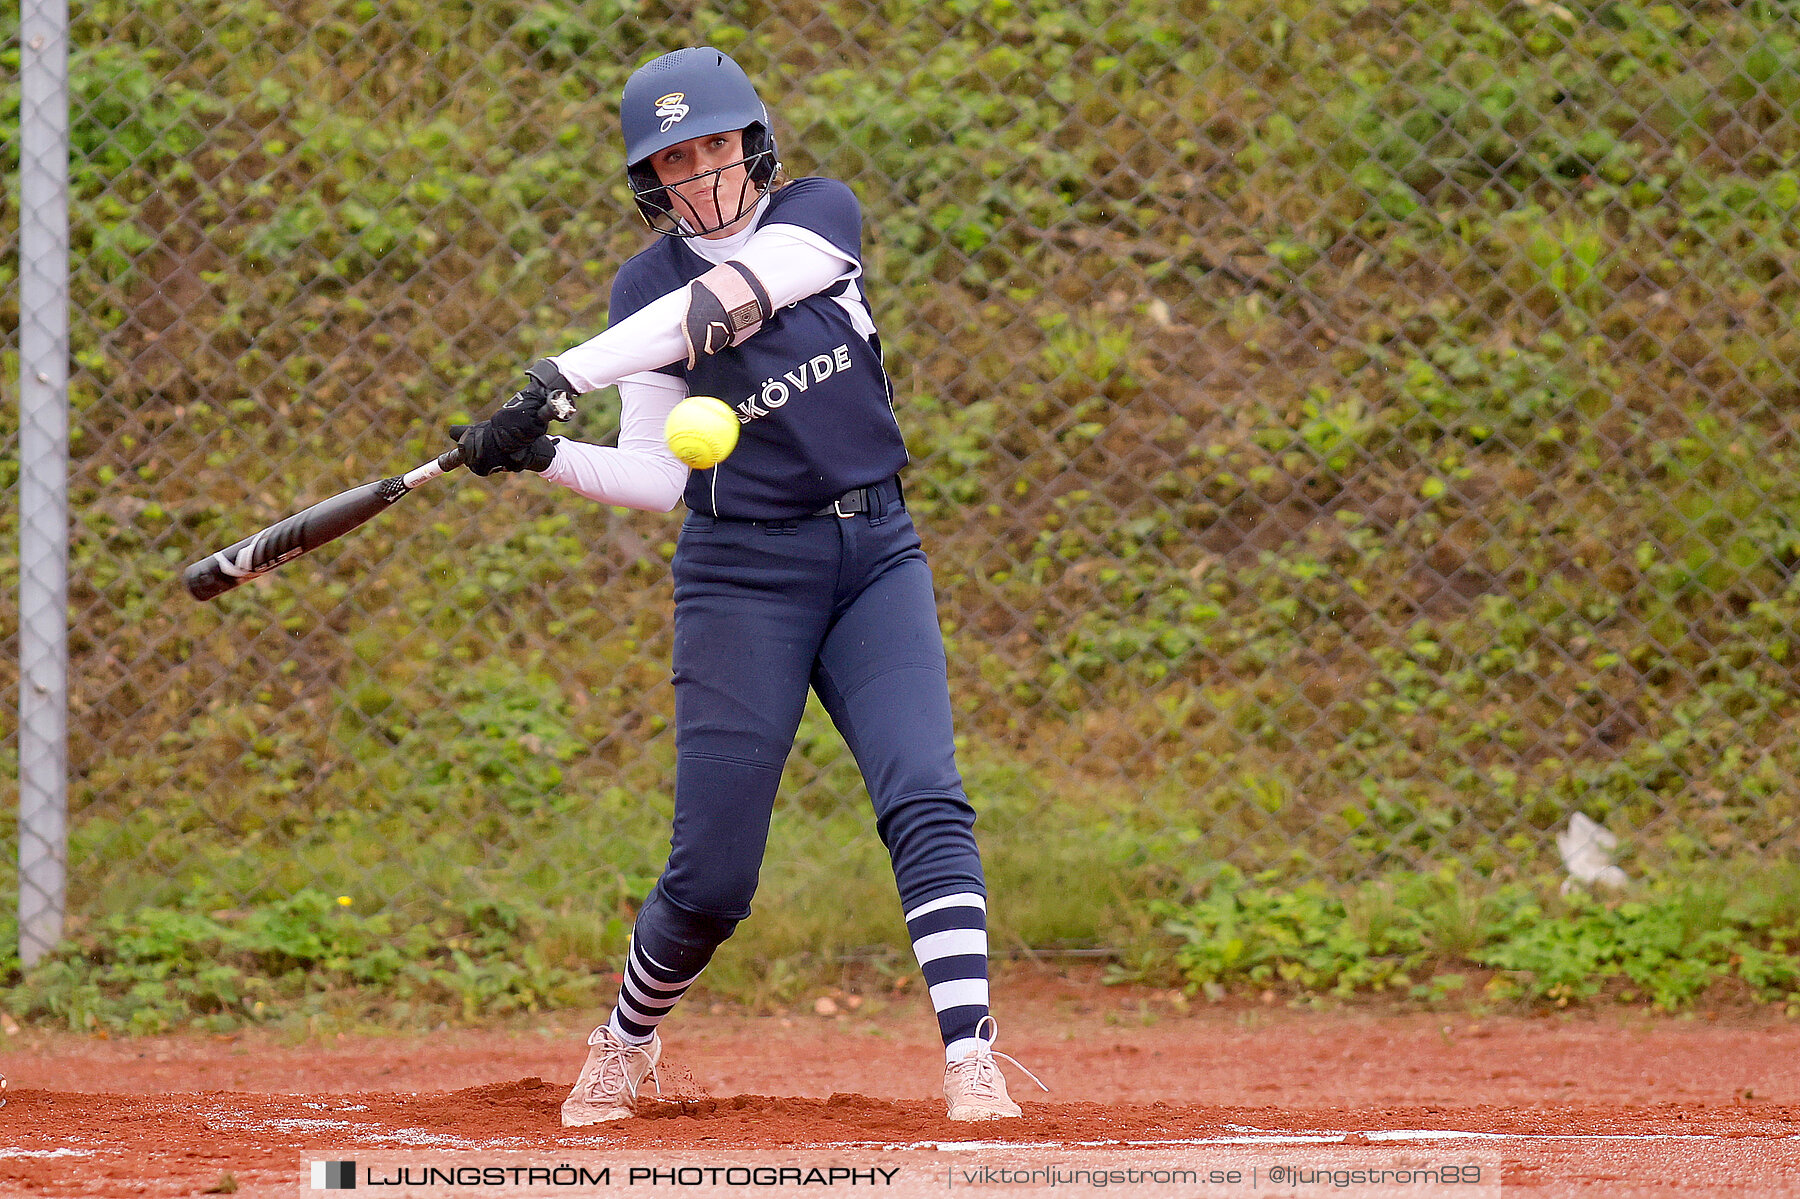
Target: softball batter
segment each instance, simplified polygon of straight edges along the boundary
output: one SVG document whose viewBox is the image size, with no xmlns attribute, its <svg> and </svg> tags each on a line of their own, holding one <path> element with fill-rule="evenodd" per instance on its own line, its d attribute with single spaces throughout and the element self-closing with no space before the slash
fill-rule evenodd
<svg viewBox="0 0 1800 1199">
<path fill-rule="evenodd" d="M 487 421 L 453 429 L 475 474 L 528 470 L 603 503 L 665 512 L 684 499 L 688 510 L 673 561 L 677 767 L 670 858 L 635 922 L 616 1007 L 590 1037 L 587 1061 L 561 1112 L 566 1126 L 628 1118 L 661 1053 L 658 1027 L 751 907 L 779 780 L 811 687 L 844 737 L 863 773 L 946 1049 L 945 1095 L 951 1120 L 1017 1117 L 992 1049 L 984 882 L 971 809 L 955 762 L 946 663 L 927 562 L 896 477 L 908 460 L 861 275 L 861 207 L 846 184 L 825 178 L 785 178 L 765 109 L 745 72 L 725 54 L 707 47 L 678 50 L 643 65 L 625 84 L 621 110 L 629 180 L 640 212 L 659 238 L 622 267 L 611 290 L 610 328 L 586 343 L 528 366 L 526 387 Z M 715 468 L 689 472 L 661 437 L 667 412 L 689 394 L 722 397 L 741 421 L 738 448 Z M 617 383 L 624 407 L 616 449 L 550 436 L 535 414 L 552 393 L 577 394 Z"/>
</svg>

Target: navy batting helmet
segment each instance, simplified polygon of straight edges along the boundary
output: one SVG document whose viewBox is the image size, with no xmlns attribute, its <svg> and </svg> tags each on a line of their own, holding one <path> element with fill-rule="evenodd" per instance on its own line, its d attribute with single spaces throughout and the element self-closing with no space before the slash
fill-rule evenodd
<svg viewBox="0 0 1800 1199">
<path fill-rule="evenodd" d="M 725 53 L 710 47 L 690 47 L 662 55 L 641 67 L 627 80 L 620 105 L 629 182 L 643 217 L 655 232 L 687 238 L 717 231 L 741 217 L 752 197 L 743 196 L 738 210 L 728 218 L 720 212 L 718 222 L 697 228 L 675 215 L 665 189 L 649 161 L 657 152 L 699 136 L 743 130 L 744 156 L 740 163 L 759 194 L 767 188 L 779 165 L 767 113 L 745 71 Z"/>
</svg>

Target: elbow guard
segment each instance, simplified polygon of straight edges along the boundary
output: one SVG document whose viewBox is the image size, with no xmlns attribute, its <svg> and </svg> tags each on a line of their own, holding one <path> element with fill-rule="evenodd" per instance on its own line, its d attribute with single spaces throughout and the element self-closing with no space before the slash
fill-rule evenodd
<svg viewBox="0 0 1800 1199">
<path fill-rule="evenodd" d="M 693 370 L 702 355 L 715 354 L 728 347 L 740 344 L 760 329 L 773 312 L 767 290 L 749 269 L 735 260 L 715 267 L 690 284 L 688 306 L 682 326 L 687 350 L 687 367 Z"/>
</svg>

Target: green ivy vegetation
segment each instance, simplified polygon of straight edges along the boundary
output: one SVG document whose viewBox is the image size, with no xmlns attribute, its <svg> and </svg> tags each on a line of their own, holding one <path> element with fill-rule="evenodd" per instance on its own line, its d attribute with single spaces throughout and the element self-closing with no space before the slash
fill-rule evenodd
<svg viewBox="0 0 1800 1199">
<path fill-rule="evenodd" d="M 522 914 L 494 905 L 475 905 L 427 924 L 403 924 L 390 914 L 361 915 L 350 911 L 351 899 L 304 889 L 277 903 L 237 910 L 220 895 L 193 894 L 178 908 L 149 907 L 107 917 L 26 972 L 15 957 L 5 962 L 10 984 L 3 1006 L 17 1019 L 79 1031 L 144 1034 L 183 1029 L 219 1031 L 261 1023 L 303 1027 L 460 1022 L 598 1003 L 595 977 L 546 963 L 539 946 L 525 942 Z M 16 944 L 16 926 L 1 930 Z"/>
<path fill-rule="evenodd" d="M 966 770 L 981 808 L 1003 945 L 1153 951 L 1152 903 L 1199 904 L 1211 862 L 1317 880 L 1340 902 L 1402 864 L 1453 857 L 1495 888 L 1535 878 L 1550 831 L 1581 809 L 1628 836 L 1635 874 L 1789 852 L 1800 811 L 1800 691 L 1792 635 L 1800 614 L 1800 223 L 1800 42 L 1789 5 L 1573 1 L 1546 5 L 992 0 L 702 7 L 639 3 L 100 0 L 75 15 L 74 721 L 74 936 L 205 893 L 252 911 L 316 888 L 428 928 L 477 902 L 528 912 L 559 969 L 615 953 L 667 835 L 670 519 L 555 501 L 525 483 L 445 486 L 265 584 L 201 607 L 179 594 L 181 565 L 312 498 L 438 451 L 447 421 L 489 408 L 523 362 L 601 326 L 611 267 L 641 245 L 608 133 L 624 76 L 654 50 L 703 41 L 733 51 L 764 84 L 791 170 L 850 179 L 866 205 L 870 285 L 915 462 L 907 482 L 938 572 Z M 747 952 L 788 961 L 863 952 L 898 935 L 892 918 L 839 922 L 846 887 L 876 913 L 893 904 L 853 768 L 816 707 L 804 723 Z M 16 328 L 16 247 L 0 252 L 0 320 Z M 609 435 L 617 397 L 590 396 L 577 436 Z M 17 145 L 15 89 L 0 92 L 0 144 Z"/>
<path fill-rule="evenodd" d="M 1675 1013 L 1709 1005 L 1764 1005 L 1800 1017 L 1800 891 L 1792 867 L 1763 870 L 1746 890 L 1743 875 L 1697 876 L 1614 894 L 1558 893 L 1547 879 L 1487 885 L 1452 867 L 1431 875 L 1396 873 L 1346 889 L 1250 878 L 1226 866 L 1192 900 L 1152 902 L 1157 925 L 1120 950 L 1107 980 L 1177 986 L 1213 1002 L 1273 997 L 1312 1005 L 1366 1002 L 1501 1013 L 1627 1003 Z M 0 1006 L 17 1020 L 75 1031 L 140 1034 L 182 1030 L 222 1031 L 254 1025 L 309 1031 L 482 1022 L 562 1010 L 592 1011 L 611 1001 L 617 977 L 566 957 L 543 914 L 484 901 L 415 925 L 388 913 L 358 913 L 354 899 L 303 889 L 280 902 L 237 909 L 222 894 L 192 893 L 177 907 L 143 907 L 96 921 L 28 971 L 13 957 L 0 958 L 7 989 Z M 699 998 L 722 997 L 757 1007 L 793 1003 L 824 979 L 855 988 L 882 987 L 909 968 L 901 950 L 832 957 L 806 949 L 749 963 L 730 946 L 700 984 Z M 10 947 L 16 931 L 8 922 L 0 930 Z"/>
<path fill-rule="evenodd" d="M 1526 883 L 1472 887 L 1464 872 L 1450 866 L 1434 874 L 1396 876 L 1333 892 L 1317 882 L 1286 888 L 1225 868 L 1200 897 L 1188 903 L 1156 902 L 1165 931 L 1176 938 L 1175 961 L 1191 990 L 1221 998 L 1228 988 L 1270 988 L 1285 994 L 1346 997 L 1373 993 L 1420 1001 L 1564 1007 L 1589 1001 L 1647 1003 L 1663 1011 L 1683 1010 L 1704 999 L 1772 1003 L 1800 1016 L 1800 890 L 1792 867 L 1764 870 L 1752 881 L 1739 875 L 1666 882 L 1616 895 L 1575 890 L 1566 895 Z"/>
</svg>

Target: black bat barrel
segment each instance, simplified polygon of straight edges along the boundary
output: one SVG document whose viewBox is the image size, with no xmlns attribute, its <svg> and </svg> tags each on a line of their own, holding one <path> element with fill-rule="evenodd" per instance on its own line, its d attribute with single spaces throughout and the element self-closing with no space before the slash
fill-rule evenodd
<svg viewBox="0 0 1800 1199">
<path fill-rule="evenodd" d="M 209 600 L 296 557 L 315 549 L 358 527 L 409 492 L 400 476 L 365 484 L 332 497 L 186 567 L 182 581 L 193 598 Z"/>
</svg>

